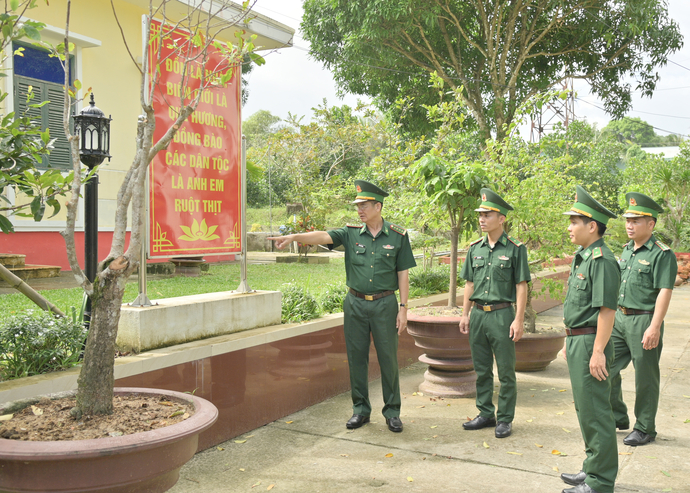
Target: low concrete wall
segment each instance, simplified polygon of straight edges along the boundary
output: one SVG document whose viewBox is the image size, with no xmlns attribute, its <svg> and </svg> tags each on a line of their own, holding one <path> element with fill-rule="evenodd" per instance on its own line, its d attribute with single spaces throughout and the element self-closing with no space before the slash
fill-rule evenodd
<svg viewBox="0 0 690 493">
<path fill-rule="evenodd" d="M 281 324 L 281 293 L 276 291 L 258 291 L 251 293 L 220 292 L 157 300 L 155 306 L 149 307 L 123 306 L 118 330 L 117 345 L 122 351 L 133 351 L 138 353 L 152 349 L 180 344 L 196 340 L 272 325 Z"/>
</svg>

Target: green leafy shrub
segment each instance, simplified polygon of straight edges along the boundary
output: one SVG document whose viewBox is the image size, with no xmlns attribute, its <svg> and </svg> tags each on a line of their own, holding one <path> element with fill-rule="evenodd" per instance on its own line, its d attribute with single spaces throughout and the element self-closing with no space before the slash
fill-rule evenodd
<svg viewBox="0 0 690 493">
<path fill-rule="evenodd" d="M 282 323 L 292 323 L 310 320 L 319 317 L 321 313 L 319 305 L 315 297 L 308 293 L 305 288 L 292 284 L 286 284 L 281 288 L 282 296 L 282 315 L 281 317 Z"/>
<path fill-rule="evenodd" d="M 41 374 L 53 371 L 66 369 L 76 365 L 86 336 L 86 331 L 83 325 L 69 317 L 65 318 L 55 318 L 52 314 L 45 312 L 34 314 L 32 310 L 4 320 L 0 326 L 0 380 L 6 380 Z"/>
<path fill-rule="evenodd" d="M 446 265 L 441 265 L 426 269 L 418 267 L 409 270 L 410 292 L 411 298 L 433 294 L 447 292 L 448 291 L 450 275 L 450 266 Z M 457 286 L 464 286 L 464 280 L 458 276 Z"/>
<path fill-rule="evenodd" d="M 343 303 L 348 292 L 348 288 L 343 284 L 338 285 L 330 284 L 325 286 L 320 299 L 320 304 L 324 313 L 337 313 L 343 311 Z"/>
</svg>

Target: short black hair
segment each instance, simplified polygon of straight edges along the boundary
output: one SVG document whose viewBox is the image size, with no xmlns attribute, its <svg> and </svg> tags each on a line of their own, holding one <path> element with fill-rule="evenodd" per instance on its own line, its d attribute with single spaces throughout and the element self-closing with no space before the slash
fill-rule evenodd
<svg viewBox="0 0 690 493">
<path fill-rule="evenodd" d="M 603 237 L 606 231 L 607 227 L 606 225 L 594 219 L 584 216 L 580 216 L 584 224 L 586 225 L 593 221 L 596 223 L 599 237 Z"/>
</svg>

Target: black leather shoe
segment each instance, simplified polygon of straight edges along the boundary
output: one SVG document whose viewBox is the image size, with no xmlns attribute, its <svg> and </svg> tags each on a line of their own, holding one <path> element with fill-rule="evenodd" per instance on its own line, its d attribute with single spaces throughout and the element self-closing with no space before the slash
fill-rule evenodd
<svg viewBox="0 0 690 493">
<path fill-rule="evenodd" d="M 593 489 L 585 483 L 584 482 L 574 487 L 562 490 L 562 493 L 598 493 L 597 491 Z"/>
<path fill-rule="evenodd" d="M 390 431 L 398 433 L 403 431 L 403 424 L 400 419 L 399 417 L 394 417 L 390 418 L 387 418 L 386 421 L 387 426 Z"/>
<path fill-rule="evenodd" d="M 495 417 L 492 416 L 487 418 L 479 415 L 472 420 L 462 424 L 463 428 L 466 430 L 476 430 L 491 426 L 496 426 L 496 422 Z"/>
<path fill-rule="evenodd" d="M 370 417 L 356 414 L 355 414 L 346 422 L 346 428 L 350 429 L 354 429 L 358 428 L 362 426 L 370 421 Z"/>
<path fill-rule="evenodd" d="M 510 436 L 512 432 L 512 423 L 509 423 L 498 421 L 496 426 L 495 433 L 496 438 L 505 438 Z"/>
<path fill-rule="evenodd" d="M 623 440 L 623 444 L 630 446 L 640 446 L 654 441 L 656 437 L 653 437 L 639 430 L 635 429 Z"/>
<path fill-rule="evenodd" d="M 579 473 L 575 474 L 562 473 L 560 476 L 563 481 L 567 484 L 571 485 L 576 486 L 583 483 L 587 476 L 585 472 L 581 470 Z"/>
</svg>

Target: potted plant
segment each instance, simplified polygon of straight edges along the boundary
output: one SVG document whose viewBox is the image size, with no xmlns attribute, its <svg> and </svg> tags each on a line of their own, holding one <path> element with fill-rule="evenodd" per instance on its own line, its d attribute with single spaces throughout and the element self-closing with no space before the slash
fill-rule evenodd
<svg viewBox="0 0 690 493">
<path fill-rule="evenodd" d="M 239 16 L 234 15 L 229 4 L 214 4 L 212 13 L 204 17 L 199 7 L 192 7 L 171 19 L 167 17 L 165 6 L 170 0 L 151 1 L 144 31 L 144 45 L 155 47 L 145 51 L 143 66 L 148 67 L 149 52 L 154 59 L 153 68 L 147 79 L 147 69 L 141 70 L 140 98 L 143 115 L 138 122 L 135 154 L 118 194 L 113 240 L 109 254 L 99 264 L 92 283 L 79 266 L 75 244 L 75 225 L 82 182 L 82 170 L 80 160 L 80 137 L 70 132 L 69 113 L 81 83 L 77 81 L 70 83 L 69 70 L 65 70 L 63 127 L 70 145 L 74 169 L 70 197 L 67 203 L 67 225 L 64 234 L 70 266 L 78 283 L 91 298 L 92 307 L 89 330 L 72 415 L 75 419 L 112 413 L 114 396 L 146 392 L 158 400 L 162 391 L 147 389 L 113 389 L 115 342 L 126 280 L 139 265 L 142 240 L 141 227 L 145 219 L 145 182 L 148 166 L 158 152 L 166 148 L 187 118 L 195 111 L 205 92 L 226 85 L 246 56 L 262 63 L 261 58 L 252 53 L 253 44 L 238 36 L 237 46 L 218 40 L 218 23 L 228 24 L 224 16 L 235 17 L 229 24 L 240 22 L 247 13 L 246 5 Z M 35 491 L 68 490 L 91 491 L 165 491 L 175 483 L 180 466 L 196 452 L 198 434 L 213 424 L 218 413 L 213 405 L 195 396 L 163 391 L 166 398 L 184 400 L 195 410 L 193 415 L 177 425 L 144 433 L 67 443 L 43 442 L 36 444 L 0 439 L 0 490 L 14 490 L 18 478 L 27 484 L 44 471 L 49 472 L 46 483 L 34 483 Z M 175 121 L 155 141 L 156 119 L 152 98 L 165 60 L 161 55 L 161 46 L 173 49 L 173 57 L 184 74 L 191 74 L 193 68 L 200 74 L 198 78 L 182 77 L 176 93 L 185 97 L 168 98 L 169 110 L 176 115 Z M 166 28 L 151 37 L 150 23 L 154 15 L 167 26 L 185 29 L 189 34 L 185 41 L 168 37 Z M 72 2 L 68 0 L 65 41 L 53 48 L 54 55 L 65 64 L 66 55 L 74 48 L 69 41 L 69 14 Z M 224 63 L 210 70 L 204 65 L 211 49 L 221 53 Z M 125 250 L 129 207 L 132 213 L 132 231 Z M 26 0 L 17 8 L 34 7 L 35 0 Z M 90 474 L 73 471 L 83 471 L 83 459 Z M 149 456 L 140 455 L 145 451 L 155 451 Z M 113 483 L 113 475 L 119 476 L 119 483 Z M 37 32 L 31 32 L 30 38 L 35 39 Z M 11 28 L 17 30 L 17 18 Z M 160 463 L 160 467 L 149 467 L 154 463 Z M 113 467 L 125 467 L 117 472 Z"/>
<path fill-rule="evenodd" d="M 440 123 L 430 149 L 411 169 L 416 185 L 422 187 L 429 201 L 427 206 L 445 211 L 450 228 L 450 272 L 448 302 L 446 307 L 423 307 L 410 310 L 408 314 L 408 333 L 414 337 L 416 345 L 426 351 L 418 360 L 429 365 L 424 381 L 420 386 L 420 391 L 434 395 L 446 397 L 470 397 L 475 395 L 476 375 L 473 368 L 468 335 L 460 334 L 459 323 L 462 310 L 457 307 L 457 285 L 458 269 L 457 254 L 460 234 L 474 231 L 474 210 L 481 188 L 487 185 L 487 174 L 483 164 L 464 152 L 464 136 L 461 132 L 464 118 L 458 91 L 454 91 L 450 101 L 428 108 L 429 116 Z M 442 92 L 443 85 L 439 78 L 432 78 L 432 84 Z"/>
</svg>

